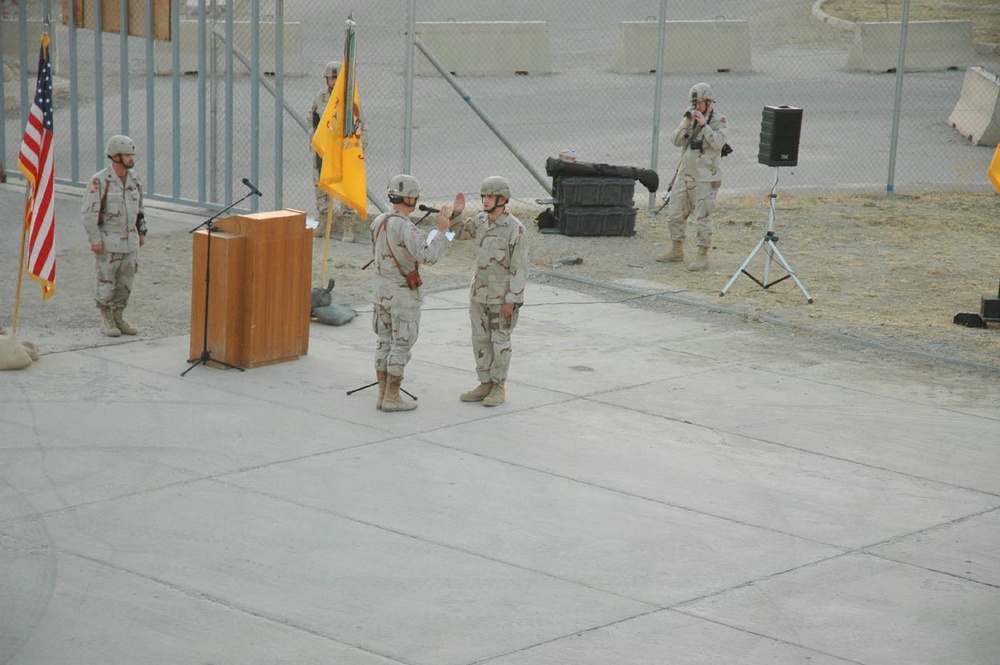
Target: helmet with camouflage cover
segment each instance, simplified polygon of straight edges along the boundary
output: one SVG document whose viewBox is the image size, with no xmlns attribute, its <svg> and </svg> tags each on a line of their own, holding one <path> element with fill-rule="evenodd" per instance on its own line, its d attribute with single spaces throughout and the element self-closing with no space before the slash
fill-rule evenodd
<svg viewBox="0 0 1000 665">
<path fill-rule="evenodd" d="M 486 196 L 491 195 L 498 196 L 502 196 L 509 200 L 511 195 L 509 183 L 503 176 L 489 176 L 482 181 L 481 188 L 481 196 Z"/>
<path fill-rule="evenodd" d="M 391 202 L 396 203 L 401 202 L 401 198 L 419 198 L 420 194 L 420 186 L 417 180 L 413 177 L 407 174 L 399 174 L 390 179 L 387 190 L 387 194 Z"/>
<path fill-rule="evenodd" d="M 714 100 L 714 94 L 709 84 L 702 82 L 694 85 L 691 89 L 689 95 L 691 103 L 694 104 L 701 101 L 710 101 Z"/>
<path fill-rule="evenodd" d="M 341 68 L 342 63 L 340 61 L 334 60 L 327 63 L 324 69 L 324 77 L 329 78 L 336 78 Z"/>
<path fill-rule="evenodd" d="M 106 145 L 106 154 L 109 159 L 122 154 L 129 155 L 135 155 L 135 144 L 128 136 L 122 135 L 114 135 L 109 138 Z"/>
</svg>

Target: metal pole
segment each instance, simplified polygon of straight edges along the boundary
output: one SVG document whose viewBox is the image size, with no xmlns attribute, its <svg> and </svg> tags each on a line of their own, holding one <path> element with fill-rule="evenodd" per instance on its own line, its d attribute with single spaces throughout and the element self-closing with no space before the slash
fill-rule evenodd
<svg viewBox="0 0 1000 665">
<path fill-rule="evenodd" d="M 71 56 L 69 65 L 70 69 L 70 122 L 72 127 L 79 127 L 79 95 L 77 58 Z M 71 176 L 73 182 L 80 182 L 79 157 L 80 153 L 79 132 L 73 131 L 70 138 L 71 144 L 72 167 Z M 82 2 L 82 0 L 69 0 L 68 4 L 70 17 L 69 24 L 69 54 L 77 54 L 77 36 L 75 16 L 75 2 Z"/>
<path fill-rule="evenodd" d="M 887 193 L 889 200 L 894 197 L 894 176 L 900 117 L 902 89 L 905 66 L 905 57 L 910 0 L 903 0 L 900 37 L 897 67 L 895 83 L 895 89 L 889 157 L 889 161 L 887 185 Z"/>
<path fill-rule="evenodd" d="M 403 145 L 403 156 L 401 172 L 409 174 L 411 166 L 412 134 L 413 101 L 414 85 L 414 69 L 415 29 L 416 0 L 410 0 L 407 21 L 407 41 L 404 80 L 405 89 L 404 96 Z"/>
<path fill-rule="evenodd" d="M 209 114 L 208 165 L 209 172 L 208 179 L 209 186 L 208 195 L 211 201 L 218 202 L 218 114 L 218 73 L 217 69 L 218 55 L 218 40 L 215 34 L 217 23 L 217 0 L 211 0 L 210 7 L 210 13 L 211 29 L 209 35 L 210 42 L 209 85 Z"/>
<path fill-rule="evenodd" d="M 255 85 L 251 88 L 250 123 L 250 130 L 252 138 L 250 147 L 251 151 L 250 178 L 255 183 L 259 183 L 259 165 L 260 151 L 259 144 L 260 116 L 260 99 L 259 86 Z M 261 4 L 260 0 L 253 0 L 252 5 L 253 20 L 251 22 L 251 79 L 257 81 L 260 76 L 260 26 L 259 21 Z M 259 208 L 259 197 L 253 197 L 251 204 L 251 212 L 257 212 Z"/>
<path fill-rule="evenodd" d="M 415 45 L 428 59 L 437 70 L 454 89 L 458 92 L 461 97 L 473 110 L 487 126 L 529 172 L 550 196 L 552 189 L 546 178 L 540 174 L 503 133 L 486 115 L 473 100 L 471 95 L 467 94 L 454 77 L 425 45 L 418 39 L 414 38 Z"/>
<path fill-rule="evenodd" d="M 128 56 L 128 38 L 129 34 L 128 11 L 128 0 L 119 0 L 119 33 L 120 43 L 119 47 L 120 57 L 120 101 L 121 127 L 120 132 L 129 136 L 129 100 L 128 69 L 129 65 Z"/>
<path fill-rule="evenodd" d="M 665 29 L 667 0 L 661 0 L 660 4 L 658 34 L 657 62 L 655 70 L 655 84 L 653 118 L 653 128 L 650 169 L 656 171 L 658 166 L 658 158 L 660 127 L 663 74 L 663 65 L 665 57 Z M 650 211 L 654 209 L 655 205 L 656 192 L 649 192 L 648 205 Z"/>
<path fill-rule="evenodd" d="M 155 115 L 152 111 L 155 107 L 155 88 L 154 41 L 153 6 L 153 0 L 146 0 L 145 41 L 146 73 L 148 83 L 146 87 L 146 144 L 145 149 L 147 173 L 146 180 L 146 188 L 148 192 L 156 191 L 155 180 L 155 132 L 156 126 Z"/>
<path fill-rule="evenodd" d="M 97 1 L 94 5 L 94 18 L 95 22 L 94 31 L 95 53 L 95 88 L 99 97 L 98 101 L 95 105 L 95 154 L 96 170 L 100 171 L 104 164 L 104 141 L 105 137 L 104 122 L 104 108 L 103 45 L 102 32 L 103 20 L 102 7 L 103 3 Z"/>
<path fill-rule="evenodd" d="M 172 98 L 171 112 L 172 144 L 173 155 L 177 156 L 181 155 L 180 76 L 180 3 L 173 1 L 170 5 L 171 25 L 171 68 Z M 180 199 L 181 171 L 181 159 L 175 157 L 172 161 L 172 195 L 174 199 Z"/>
<path fill-rule="evenodd" d="M 211 166 L 208 161 L 207 155 L 208 131 L 207 124 L 209 120 L 208 100 L 206 99 L 207 55 L 207 31 L 206 0 L 199 0 L 198 7 L 198 18 L 197 41 L 198 46 L 197 101 L 197 115 L 198 119 L 197 134 L 198 184 L 198 200 L 202 203 L 207 202 L 207 183 Z"/>
<path fill-rule="evenodd" d="M 227 46 L 226 53 L 225 78 L 225 118 L 234 118 L 234 48 L 234 8 L 232 2 L 226 2 L 226 11 L 225 42 Z M 228 121 L 225 125 L 225 170 L 223 200 L 228 201 L 233 200 L 233 185 L 234 175 L 233 170 L 234 156 L 233 152 L 234 136 L 234 123 Z"/>
<path fill-rule="evenodd" d="M 274 72 L 276 93 L 274 97 L 275 148 L 274 165 L 274 209 L 283 209 L 283 204 L 283 161 L 284 145 L 282 104 L 284 88 L 283 61 L 284 13 L 284 0 L 276 0 L 275 7 L 275 68 Z"/>
</svg>

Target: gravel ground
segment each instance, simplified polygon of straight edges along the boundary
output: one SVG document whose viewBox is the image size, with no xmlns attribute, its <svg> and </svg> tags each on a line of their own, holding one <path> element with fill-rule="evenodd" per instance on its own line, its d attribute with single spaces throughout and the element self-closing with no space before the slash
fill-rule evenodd
<svg viewBox="0 0 1000 665">
<path fill-rule="evenodd" d="M 814 301 L 811 305 L 792 278 L 773 283 L 786 274 L 777 261 L 770 262 L 770 287 L 765 289 L 737 270 L 768 231 L 770 209 L 766 198 L 722 198 L 716 211 L 714 243 L 708 271 L 691 273 L 681 264 L 660 264 L 654 258 L 669 247 L 665 217 L 639 212 L 634 237 L 576 237 L 540 233 L 533 220 L 542 208 L 524 203 L 511 206 L 528 228 L 533 268 L 532 281 L 566 288 L 568 302 L 576 292 L 687 314 L 731 318 L 735 326 L 775 321 L 794 331 L 810 331 L 855 340 L 868 347 L 901 351 L 1000 368 L 1000 329 L 971 329 L 951 323 L 956 312 L 980 312 L 981 295 L 996 296 L 1000 279 L 1000 251 L 996 224 L 1000 216 L 1000 196 L 972 193 L 934 193 L 917 197 L 875 198 L 860 196 L 778 196 L 774 227 L 778 247 Z M 36 342 L 42 354 L 133 341 L 129 338 L 106 338 L 98 332 L 99 317 L 93 303 L 93 261 L 80 231 L 80 243 L 58 252 L 57 296 L 43 303 L 32 280 L 24 280 L 18 328 L 19 339 Z M 187 230 L 159 231 L 154 210 L 149 213 L 151 236 L 141 255 L 139 273 L 127 316 L 146 340 L 190 333 L 191 237 Z M 361 315 L 347 325 L 368 325 L 371 273 L 361 269 L 371 257 L 365 226 L 358 221 L 355 244 L 330 240 L 325 275 L 336 280 L 333 298 L 353 304 Z M 455 242 L 443 260 L 422 270 L 426 289 L 466 288 L 471 272 L 471 242 Z M 320 286 L 325 242 L 314 240 L 313 285 Z M 747 272 L 762 280 L 766 253 L 762 250 L 747 267 Z M 13 294 L 15 274 L 0 277 L 0 294 Z M 735 274 L 736 279 L 723 297 L 720 292 Z M 561 264 L 567 257 L 579 257 L 580 263 Z"/>
</svg>

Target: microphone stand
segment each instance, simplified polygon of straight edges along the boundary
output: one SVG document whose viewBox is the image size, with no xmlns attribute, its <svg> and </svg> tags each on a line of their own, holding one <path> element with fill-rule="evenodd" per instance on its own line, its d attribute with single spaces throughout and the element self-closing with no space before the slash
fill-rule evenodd
<svg viewBox="0 0 1000 665">
<path fill-rule="evenodd" d="M 235 207 L 251 196 L 260 196 L 260 193 L 255 187 L 247 194 L 190 230 L 189 233 L 193 233 L 204 227 L 207 231 L 205 274 L 205 296 L 203 324 L 203 346 L 201 354 L 197 357 L 187 360 L 190 366 L 180 374 L 183 378 L 190 370 L 197 366 L 206 364 L 210 361 L 223 366 L 244 372 L 245 368 L 212 357 L 208 345 L 209 309 L 211 245 L 213 226 L 214 222 L 223 214 Z"/>
</svg>

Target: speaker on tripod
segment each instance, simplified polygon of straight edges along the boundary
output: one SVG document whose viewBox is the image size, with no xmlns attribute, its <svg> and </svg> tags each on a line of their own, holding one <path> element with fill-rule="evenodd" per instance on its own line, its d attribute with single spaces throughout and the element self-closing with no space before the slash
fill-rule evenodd
<svg viewBox="0 0 1000 665">
<path fill-rule="evenodd" d="M 802 112 L 801 108 L 785 106 L 764 106 L 762 115 L 758 162 L 765 165 L 776 167 L 797 165 L 798 150 L 801 130 Z"/>
<path fill-rule="evenodd" d="M 718 295 L 724 296 L 740 274 L 744 274 L 763 288 L 766 289 L 790 277 L 806 297 L 809 304 L 813 303 L 813 299 L 776 246 L 778 238 L 774 233 L 776 189 L 778 181 L 779 167 L 797 165 L 798 150 L 801 127 L 802 109 L 788 106 L 765 106 L 763 110 L 758 158 L 759 163 L 774 167 L 774 179 L 769 196 L 769 221 L 768 228 L 764 236 Z M 759 279 L 746 270 L 754 257 L 763 249 L 765 253 L 763 278 Z M 772 259 L 788 273 L 777 280 L 771 281 L 770 272 Z"/>
</svg>

